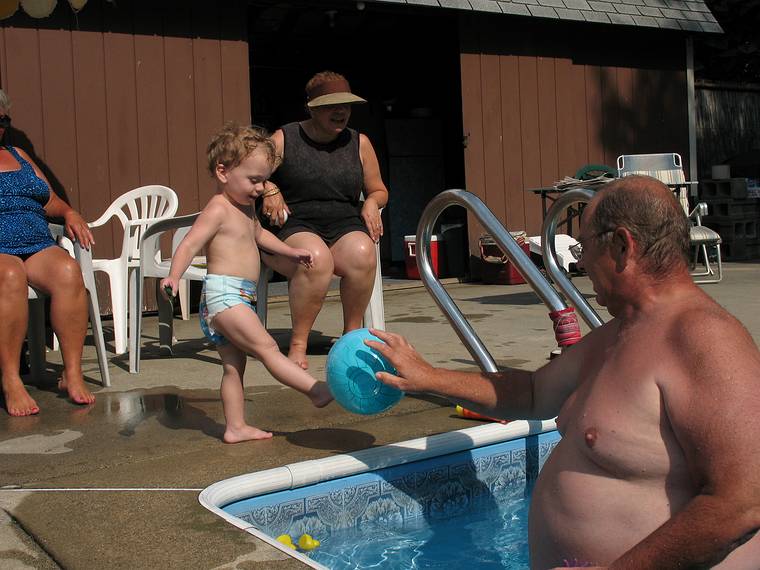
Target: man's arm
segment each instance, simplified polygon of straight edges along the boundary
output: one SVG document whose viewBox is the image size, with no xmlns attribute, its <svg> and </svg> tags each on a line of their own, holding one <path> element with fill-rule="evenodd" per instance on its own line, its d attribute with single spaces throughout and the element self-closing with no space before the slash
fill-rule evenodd
<svg viewBox="0 0 760 570">
<path fill-rule="evenodd" d="M 553 360 L 534 372 L 515 369 L 495 373 L 477 372 L 465 372 L 433 367 L 422 358 L 405 338 L 400 335 L 373 329 L 370 331 L 385 342 L 365 341 L 367 345 L 377 350 L 387 358 L 398 371 L 398 376 L 383 372 L 376 374 L 379 380 L 404 391 L 433 393 L 445 397 L 474 411 L 493 417 L 508 419 L 546 419 L 558 415 L 562 405 L 579 383 L 580 367 L 587 347 L 582 346 L 583 341 L 567 350 L 561 357 Z"/>
<path fill-rule="evenodd" d="M 708 568 L 716 564 L 750 538 L 760 527 L 760 426 L 760 354 L 744 327 L 722 310 L 709 308 L 684 318 L 673 333 L 672 346 L 674 357 L 680 359 L 680 368 L 674 377 L 663 379 L 660 384 L 668 420 L 685 456 L 697 494 L 686 506 L 654 532 L 612 564 L 610 568 Z"/>
</svg>

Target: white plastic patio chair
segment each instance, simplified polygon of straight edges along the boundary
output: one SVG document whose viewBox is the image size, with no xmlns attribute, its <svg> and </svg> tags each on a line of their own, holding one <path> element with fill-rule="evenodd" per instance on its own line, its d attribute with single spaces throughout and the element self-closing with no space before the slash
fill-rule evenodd
<svg viewBox="0 0 760 570">
<path fill-rule="evenodd" d="M 72 243 L 64 234 L 64 226 L 49 224 L 50 231 L 53 236 L 78 262 L 82 271 L 85 288 L 88 294 L 88 309 L 93 338 L 96 348 L 102 384 L 106 388 L 111 385 L 97 293 L 93 269 L 91 252 L 83 248 L 76 242 Z M 45 355 L 46 351 L 45 334 L 45 309 L 44 302 L 46 294 L 29 286 L 28 290 L 29 310 L 27 336 L 30 359 L 30 370 L 31 376 L 36 382 L 40 380 L 45 368 Z"/>
<path fill-rule="evenodd" d="M 172 217 L 176 214 L 178 207 L 178 198 L 174 191 L 167 187 L 158 185 L 148 185 L 130 191 L 118 197 L 98 219 L 88 224 L 93 229 L 104 225 L 113 217 L 117 217 L 123 228 L 122 246 L 120 256 L 114 259 L 93 259 L 93 267 L 95 271 L 102 271 L 108 274 L 110 287 L 114 334 L 114 350 L 117 355 L 127 352 L 127 313 L 129 281 L 139 264 L 139 243 L 141 235 L 146 226 L 152 222 Z"/>
<path fill-rule="evenodd" d="M 691 276 L 707 278 L 694 280 L 697 283 L 716 283 L 722 281 L 722 266 L 720 246 L 722 241 L 720 235 L 712 229 L 702 225 L 702 216 L 707 215 L 708 207 L 706 203 L 702 202 L 698 203 L 693 210 L 689 211 L 688 192 L 688 186 L 697 182 L 687 182 L 683 172 L 681 156 L 676 153 L 660 153 L 656 154 L 622 155 L 617 158 L 618 173 L 620 177 L 636 174 L 651 176 L 666 184 L 676 192 L 684 212 L 691 222 L 690 233 L 690 241 L 694 248 L 694 255 L 692 269 L 694 269 L 701 257 L 703 269 L 699 271 L 693 271 Z M 712 249 L 716 262 L 715 270 L 710 260 L 708 247 Z"/>
</svg>

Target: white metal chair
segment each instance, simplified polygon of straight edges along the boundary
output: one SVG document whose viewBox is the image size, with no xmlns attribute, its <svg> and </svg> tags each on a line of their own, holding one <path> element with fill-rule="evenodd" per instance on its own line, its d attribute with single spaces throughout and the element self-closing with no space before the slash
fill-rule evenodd
<svg viewBox="0 0 760 570">
<path fill-rule="evenodd" d="M 77 261 L 81 267 L 85 288 L 88 294 L 88 308 L 93 338 L 96 348 L 102 384 L 105 388 L 111 385 L 97 293 L 93 269 L 91 252 L 83 248 L 77 243 L 72 243 L 64 234 L 63 226 L 50 223 L 49 227 L 53 236 Z M 27 335 L 30 359 L 30 371 L 33 379 L 38 382 L 45 368 L 45 354 L 46 350 L 45 335 L 45 315 L 44 304 L 45 294 L 29 286 L 28 290 L 29 310 Z"/>
<path fill-rule="evenodd" d="M 139 243 L 141 234 L 149 223 L 171 217 L 176 214 L 178 207 L 178 198 L 174 191 L 167 187 L 158 185 L 148 185 L 130 191 L 118 197 L 98 219 L 88 225 L 93 229 L 106 224 L 113 217 L 117 217 L 123 228 L 122 246 L 120 256 L 114 259 L 93 259 L 93 267 L 95 271 L 102 271 L 108 274 L 110 286 L 114 334 L 114 347 L 116 355 L 127 352 L 127 314 L 128 292 L 131 286 L 129 282 L 139 264 Z"/>
<path fill-rule="evenodd" d="M 693 277 L 707 277 L 703 279 L 696 279 L 695 283 L 716 283 L 722 281 L 722 266 L 720 246 L 722 241 L 720 235 L 712 229 L 702 225 L 702 216 L 707 215 L 708 209 L 707 204 L 703 202 L 698 203 L 693 210 L 689 211 L 688 192 L 687 188 L 696 181 L 687 182 L 683 172 L 681 156 L 676 153 L 660 153 L 656 154 L 622 155 L 617 158 L 618 175 L 622 177 L 635 174 L 651 176 L 661 181 L 677 192 L 678 198 L 685 214 L 691 222 L 690 233 L 690 241 L 694 248 L 693 269 L 701 258 L 703 267 L 701 271 L 692 272 Z M 713 268 L 708 248 L 712 248 L 717 267 Z"/>
</svg>

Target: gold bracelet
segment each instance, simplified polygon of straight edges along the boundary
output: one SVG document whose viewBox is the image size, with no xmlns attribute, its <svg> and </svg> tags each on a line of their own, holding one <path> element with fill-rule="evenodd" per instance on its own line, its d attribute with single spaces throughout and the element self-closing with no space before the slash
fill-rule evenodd
<svg viewBox="0 0 760 570">
<path fill-rule="evenodd" d="M 262 198 L 263 196 L 264 198 L 273 196 L 281 192 L 281 190 L 277 187 L 275 187 L 275 188 L 262 194 Z"/>
</svg>

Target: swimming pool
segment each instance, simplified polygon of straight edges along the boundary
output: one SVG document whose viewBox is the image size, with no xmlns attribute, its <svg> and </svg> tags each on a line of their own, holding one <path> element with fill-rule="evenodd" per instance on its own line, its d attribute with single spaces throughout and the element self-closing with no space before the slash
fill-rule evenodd
<svg viewBox="0 0 760 570">
<path fill-rule="evenodd" d="M 559 439 L 554 421 L 519 421 L 506 424 L 489 424 L 312 461 L 307 461 L 220 481 L 205 489 L 199 497 L 200 503 L 228 521 L 314 568 L 353 568 L 373 566 L 391 568 L 459 566 L 454 557 L 465 554 L 468 566 L 480 559 L 480 567 L 525 567 L 527 563 L 527 535 L 524 525 L 527 513 L 527 498 L 540 468 Z M 306 532 L 323 543 L 312 552 L 294 551 L 274 539 L 281 534 L 291 535 L 295 543 Z M 504 562 L 511 557 L 513 566 Z"/>
</svg>

